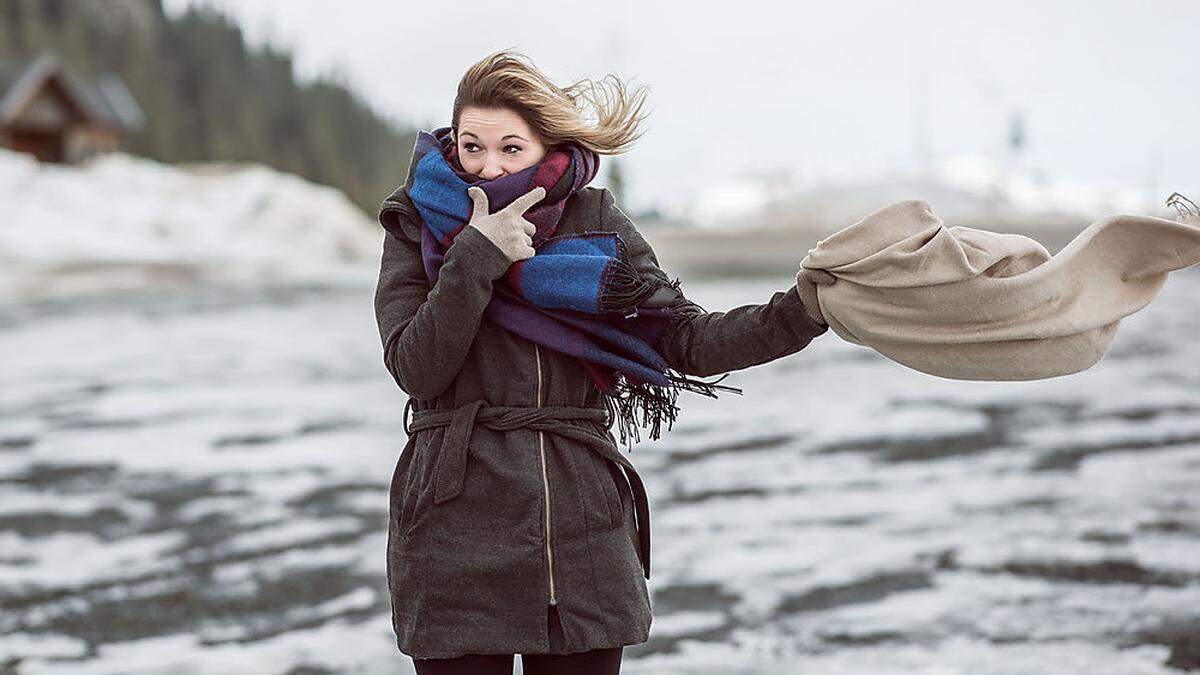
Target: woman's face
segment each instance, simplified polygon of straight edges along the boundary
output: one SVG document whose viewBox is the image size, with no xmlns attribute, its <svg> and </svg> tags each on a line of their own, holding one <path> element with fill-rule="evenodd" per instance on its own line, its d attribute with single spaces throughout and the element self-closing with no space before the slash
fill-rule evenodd
<svg viewBox="0 0 1200 675">
<path fill-rule="evenodd" d="M 547 150 L 543 143 L 519 114 L 509 108 L 491 108 L 465 107 L 460 114 L 456 140 L 459 160 L 465 170 L 486 180 L 490 180 L 520 171 L 537 163 L 543 158 Z"/>
</svg>

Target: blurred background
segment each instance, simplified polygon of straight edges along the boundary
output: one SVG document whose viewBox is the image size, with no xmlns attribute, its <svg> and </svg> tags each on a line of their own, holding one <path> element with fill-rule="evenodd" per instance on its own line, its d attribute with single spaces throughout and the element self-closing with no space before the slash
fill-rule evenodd
<svg viewBox="0 0 1200 675">
<path fill-rule="evenodd" d="M 1175 217 L 1165 200 L 1174 191 L 1200 195 L 1200 5 L 1194 2 L 875 2 L 709 5 L 680 2 L 410 3 L 296 0 L 0 0 L 0 673 L 411 673 L 394 644 L 384 571 L 389 478 L 405 439 L 399 414 L 406 399 L 384 368 L 372 302 L 383 233 L 375 209 L 406 174 L 416 131 L 447 125 L 459 77 L 488 52 L 516 46 L 559 84 L 610 73 L 649 87 L 647 131 L 629 155 L 602 158 L 596 185 L 610 187 L 690 298 L 713 312 L 762 301 L 793 284 L 800 260 L 818 240 L 899 199 L 925 199 L 947 224 L 1029 234 L 1055 252 L 1096 218 L 1117 212 Z M 685 392 L 673 430 L 634 449 L 654 510 L 653 624 L 650 642 L 626 648 L 625 673 L 1176 673 L 1200 667 L 1200 268 L 1174 272 L 1152 304 L 1124 320 L 1107 357 L 1076 375 L 1021 383 L 951 381 L 912 371 L 829 333 L 794 355 L 725 378 L 745 393 L 715 401 Z"/>
</svg>

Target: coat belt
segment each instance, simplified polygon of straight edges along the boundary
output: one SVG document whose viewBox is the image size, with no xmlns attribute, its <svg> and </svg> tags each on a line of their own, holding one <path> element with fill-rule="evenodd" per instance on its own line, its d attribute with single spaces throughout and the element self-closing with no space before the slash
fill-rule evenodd
<svg viewBox="0 0 1200 675">
<path fill-rule="evenodd" d="M 497 431 L 525 428 L 553 433 L 580 442 L 604 458 L 622 467 L 631 485 L 637 519 L 638 551 L 645 577 L 650 577 L 650 529 L 648 500 L 644 485 L 634 466 L 620 451 L 610 436 L 599 433 L 588 425 L 570 424 L 571 419 L 596 422 L 608 428 L 613 424 L 606 409 L 591 407 L 557 406 L 489 406 L 485 400 L 477 400 L 452 408 L 413 410 L 412 423 L 408 423 L 407 414 L 414 401 L 410 397 L 404 411 L 405 430 L 407 434 L 440 426 L 448 426 L 434 469 L 434 503 L 440 503 L 458 496 L 463 489 L 470 436 L 476 423 Z"/>
</svg>

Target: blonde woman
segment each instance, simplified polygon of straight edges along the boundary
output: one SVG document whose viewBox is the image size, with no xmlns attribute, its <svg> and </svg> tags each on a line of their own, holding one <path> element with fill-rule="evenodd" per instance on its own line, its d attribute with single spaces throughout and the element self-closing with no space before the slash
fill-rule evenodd
<svg viewBox="0 0 1200 675">
<path fill-rule="evenodd" d="M 383 202 L 379 220 L 386 230 L 375 304 L 386 369 L 409 397 L 405 409 L 406 440 L 391 478 L 387 573 L 398 650 L 412 657 L 418 673 L 512 673 L 513 656 L 521 653 L 524 672 L 617 673 L 624 646 L 647 641 L 651 623 L 649 509 L 641 479 L 609 429 L 618 422 L 622 444 L 647 424 L 654 439 L 677 412 L 676 397 L 683 389 L 711 396 L 736 389 L 697 379 L 761 364 L 797 352 L 828 329 L 817 306 L 814 283 L 832 283 L 832 276 L 816 271 L 798 271 L 796 284 L 764 302 L 711 313 L 689 300 L 659 266 L 654 252 L 608 191 L 587 185 L 598 172 L 599 156 L 624 153 L 639 136 L 644 90 L 631 94 L 616 76 L 558 87 L 514 50 L 502 50 L 471 66 L 460 81 L 449 126 L 418 134 L 408 179 Z"/>
</svg>

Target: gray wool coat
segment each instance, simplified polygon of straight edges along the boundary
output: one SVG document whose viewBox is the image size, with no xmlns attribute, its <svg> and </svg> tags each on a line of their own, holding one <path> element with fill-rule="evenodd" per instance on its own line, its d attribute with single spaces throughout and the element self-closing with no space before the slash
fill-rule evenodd
<svg viewBox="0 0 1200 675">
<path fill-rule="evenodd" d="M 506 331 L 483 315 L 494 285 L 511 264 L 502 251 L 473 226 L 460 231 L 447 251 L 436 286 L 427 281 L 420 250 L 422 220 L 407 195 L 411 176 L 384 201 L 379 216 L 385 232 L 375 306 L 385 365 L 414 410 L 450 417 L 458 410 L 457 425 L 428 427 L 407 435 L 391 478 L 386 567 L 398 650 L 414 658 L 447 658 L 465 654 L 570 653 L 646 642 L 653 615 L 646 583 L 650 571 L 647 508 L 637 502 L 641 481 L 606 425 L 591 419 L 572 419 L 541 427 L 478 423 L 478 406 L 551 407 L 603 414 L 602 395 L 577 360 Z M 761 303 L 711 313 L 672 289 L 673 324 L 657 348 L 674 370 L 706 377 L 754 366 L 797 352 L 829 328 L 809 319 L 794 285 Z M 601 230 L 618 232 L 637 270 L 668 285 L 653 250 L 606 189 L 587 187 L 569 197 L 556 234 Z M 553 606 L 562 629 L 552 641 L 548 618 Z M 690 393 L 681 392 L 679 406 L 685 414 Z"/>
</svg>

